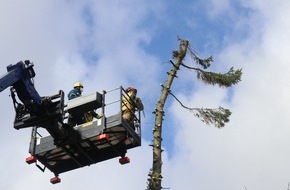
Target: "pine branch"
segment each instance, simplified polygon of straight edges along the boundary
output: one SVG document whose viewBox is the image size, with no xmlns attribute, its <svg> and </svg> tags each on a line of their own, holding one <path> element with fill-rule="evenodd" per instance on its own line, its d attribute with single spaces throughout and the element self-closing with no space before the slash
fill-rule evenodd
<svg viewBox="0 0 290 190">
<path fill-rule="evenodd" d="M 231 114 L 230 110 L 220 107 L 215 109 L 203 108 L 191 108 L 184 105 L 175 95 L 170 92 L 168 93 L 173 96 L 178 103 L 184 108 L 189 110 L 189 111 L 193 112 L 195 116 L 201 119 L 201 121 L 207 124 L 213 124 L 216 126 L 214 127 L 220 128 L 224 127 L 225 123 L 229 122 L 229 118 Z"/>
<path fill-rule="evenodd" d="M 190 53 L 191 57 L 194 61 L 196 63 L 204 67 L 203 68 L 203 69 L 207 69 L 211 64 L 212 61 L 213 63 L 213 57 L 211 56 L 205 59 L 203 59 L 199 58 L 197 54 L 190 45 L 189 45 L 188 49 Z"/>
<path fill-rule="evenodd" d="M 224 127 L 225 123 L 229 122 L 229 117 L 231 114 L 230 110 L 228 109 L 222 108 L 224 107 L 218 107 L 220 108 L 212 109 L 208 109 L 200 108 L 196 110 L 199 113 L 195 113 L 195 116 L 199 118 L 201 118 L 201 120 L 207 124 L 213 124 L 217 127 L 219 128 Z"/>
<path fill-rule="evenodd" d="M 232 87 L 230 86 L 237 84 L 240 80 L 241 82 L 242 69 L 234 70 L 232 66 L 228 72 L 224 74 L 205 71 L 201 69 L 188 66 L 182 63 L 181 65 L 191 70 L 196 70 L 197 72 L 197 77 L 203 81 L 208 84 L 214 85 L 218 85 L 220 87 Z"/>
</svg>

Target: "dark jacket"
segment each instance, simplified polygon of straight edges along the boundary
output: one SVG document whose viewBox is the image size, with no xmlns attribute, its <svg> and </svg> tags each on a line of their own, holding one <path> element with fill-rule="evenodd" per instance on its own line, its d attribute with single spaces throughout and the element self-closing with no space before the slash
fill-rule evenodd
<svg viewBox="0 0 290 190">
<path fill-rule="evenodd" d="M 81 96 L 81 91 L 77 88 L 75 88 L 71 90 L 68 94 L 68 100 L 70 100 Z"/>
</svg>

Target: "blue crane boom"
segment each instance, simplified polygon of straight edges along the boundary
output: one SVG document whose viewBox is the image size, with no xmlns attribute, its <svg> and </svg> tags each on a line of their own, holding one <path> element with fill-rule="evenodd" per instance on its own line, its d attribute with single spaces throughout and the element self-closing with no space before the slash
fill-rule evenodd
<svg viewBox="0 0 290 190">
<path fill-rule="evenodd" d="M 35 76 L 35 73 L 33 67 L 34 65 L 28 60 L 24 62 L 21 61 L 14 65 L 11 65 L 7 66 L 7 71 L 9 72 L 0 78 L 0 92 L 4 90 L 8 87 L 13 86 L 18 96 L 18 97 L 24 105 L 29 104 L 33 102 L 38 105 L 41 105 L 42 101 L 41 97 L 35 89 L 32 80 Z"/>
</svg>

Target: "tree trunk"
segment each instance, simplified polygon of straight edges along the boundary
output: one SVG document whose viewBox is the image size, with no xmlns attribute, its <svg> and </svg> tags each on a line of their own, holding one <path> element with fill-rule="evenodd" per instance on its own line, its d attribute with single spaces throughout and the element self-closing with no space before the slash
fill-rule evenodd
<svg viewBox="0 0 290 190">
<path fill-rule="evenodd" d="M 156 117 L 155 118 L 155 126 L 153 132 L 153 163 L 152 170 L 149 174 L 150 178 L 148 180 L 148 189 L 151 190 L 161 190 L 162 188 L 161 184 L 162 178 L 161 169 L 162 171 L 162 148 L 161 150 L 162 142 L 162 123 L 164 115 L 164 107 L 168 94 L 169 94 L 172 83 L 181 64 L 186 55 L 187 50 L 188 46 L 188 41 L 186 40 L 180 40 L 179 50 L 178 53 L 174 53 L 174 57 L 176 58 L 176 62 L 173 66 L 171 70 L 168 74 L 168 78 L 165 85 L 163 87 L 161 95 L 154 113 L 155 113 Z"/>
</svg>

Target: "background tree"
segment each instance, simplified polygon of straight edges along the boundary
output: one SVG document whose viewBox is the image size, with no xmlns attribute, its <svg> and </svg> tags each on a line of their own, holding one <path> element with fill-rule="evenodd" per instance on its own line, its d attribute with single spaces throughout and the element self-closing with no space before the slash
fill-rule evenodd
<svg viewBox="0 0 290 190">
<path fill-rule="evenodd" d="M 161 95 L 158 101 L 154 112 L 155 116 L 155 125 L 153 131 L 153 162 L 152 167 L 148 175 L 149 176 L 147 190 L 161 190 L 162 188 L 161 181 L 162 183 L 162 148 L 161 150 L 162 142 L 162 125 L 164 114 L 164 106 L 167 98 L 169 94 L 173 96 L 180 104 L 183 108 L 190 110 L 197 117 L 207 124 L 213 124 L 219 128 L 224 127 L 225 123 L 229 122 L 229 117 L 231 114 L 230 110 L 220 107 L 215 109 L 203 108 L 191 108 L 184 105 L 171 91 L 171 86 L 173 81 L 176 76 L 178 70 L 182 67 L 187 69 L 196 71 L 197 75 L 197 78 L 208 84 L 215 85 L 228 88 L 237 83 L 241 80 L 242 71 L 241 69 L 235 70 L 232 68 L 225 74 L 210 72 L 204 70 L 208 68 L 213 60 L 212 56 L 206 59 L 200 59 L 195 52 L 191 47 L 188 40 L 178 38 L 179 42 L 179 51 L 173 51 L 173 62 L 171 59 L 172 68 L 170 72 L 168 72 L 168 78 L 165 85 L 162 85 L 162 90 Z M 189 52 L 191 57 L 193 60 L 201 69 L 197 67 L 190 67 L 184 64 L 183 61 L 186 56 L 187 52 Z"/>
</svg>

